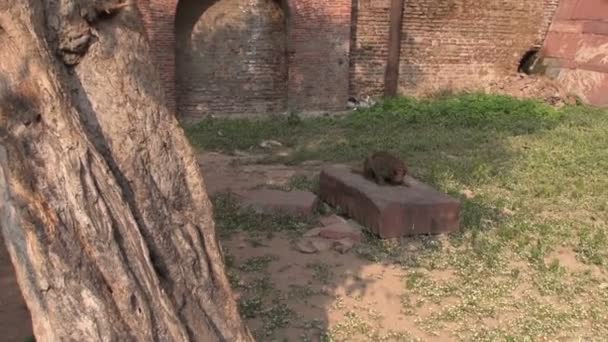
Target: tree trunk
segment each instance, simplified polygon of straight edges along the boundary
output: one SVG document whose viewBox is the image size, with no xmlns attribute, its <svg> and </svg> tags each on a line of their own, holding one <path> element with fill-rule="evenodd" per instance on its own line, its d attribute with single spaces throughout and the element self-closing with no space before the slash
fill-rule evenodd
<svg viewBox="0 0 608 342">
<path fill-rule="evenodd" d="M 398 86 L 400 57 L 403 8 L 403 4 L 404 0 L 391 0 L 390 13 L 388 52 L 387 64 L 385 74 L 384 97 L 392 97 L 397 95 L 397 90 Z"/>
<path fill-rule="evenodd" d="M 212 217 L 212 209 L 195 155 L 173 113 L 169 113 L 160 85 L 160 77 L 152 62 L 140 15 L 135 5 L 101 0 L 0 0 L 0 224 L 21 289 L 31 313 L 36 337 L 39 341 L 247 341 L 254 340 L 240 318 L 226 275 Z"/>
</svg>

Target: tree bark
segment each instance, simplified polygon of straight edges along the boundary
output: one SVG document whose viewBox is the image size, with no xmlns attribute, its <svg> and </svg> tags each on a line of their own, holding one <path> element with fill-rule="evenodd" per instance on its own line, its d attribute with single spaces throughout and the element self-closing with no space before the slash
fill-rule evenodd
<svg viewBox="0 0 608 342">
<path fill-rule="evenodd" d="M 169 112 L 160 84 L 160 77 L 153 64 L 140 15 L 135 5 L 103 0 L 0 0 L 0 187 L 0 224 L 22 292 L 32 316 L 34 332 L 38 341 L 251 341 L 252 337 L 240 318 L 226 275 L 212 215 L 212 209 L 195 155 L 173 113 Z"/>
<path fill-rule="evenodd" d="M 384 97 L 392 97 L 397 95 L 398 82 L 399 76 L 399 67 L 401 43 L 402 18 L 403 14 L 403 4 L 404 0 L 391 0 L 388 45 L 388 53 L 387 64 L 385 74 Z"/>
</svg>

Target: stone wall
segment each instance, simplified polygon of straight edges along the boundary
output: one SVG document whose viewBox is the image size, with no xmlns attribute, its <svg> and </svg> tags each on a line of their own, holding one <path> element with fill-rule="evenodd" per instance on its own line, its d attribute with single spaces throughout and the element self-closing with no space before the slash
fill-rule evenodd
<svg viewBox="0 0 608 342">
<path fill-rule="evenodd" d="M 562 0 L 548 34 L 542 51 L 543 61 L 548 76 L 556 78 L 563 87 L 579 96 L 586 102 L 601 106 L 608 106 L 608 0 Z"/>
<path fill-rule="evenodd" d="M 484 1 L 462 0 L 405 0 L 403 17 L 400 61 L 399 92 L 403 94 L 414 94 L 444 88 L 475 88 L 506 73 L 516 71 L 521 58 L 531 48 L 540 46 L 559 0 L 488 0 Z M 382 95 L 387 54 L 387 43 L 390 0 L 355 0 L 354 36 L 351 54 L 351 93 L 359 97 L 367 95 L 373 96 Z"/>
</svg>

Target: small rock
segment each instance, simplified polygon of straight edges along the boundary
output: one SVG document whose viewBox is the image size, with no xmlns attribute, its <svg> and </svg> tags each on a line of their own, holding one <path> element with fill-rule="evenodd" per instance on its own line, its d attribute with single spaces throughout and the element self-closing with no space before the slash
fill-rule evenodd
<svg viewBox="0 0 608 342">
<path fill-rule="evenodd" d="M 290 155 L 290 152 L 286 150 L 282 150 L 284 151 L 280 151 L 276 153 L 276 156 L 282 157 L 286 157 Z"/>
<path fill-rule="evenodd" d="M 303 234 L 304 237 L 311 237 L 318 236 L 320 232 L 323 229 L 320 227 L 315 228 L 311 229 Z"/>
<path fill-rule="evenodd" d="M 474 192 L 468 189 L 465 189 L 459 192 L 467 198 L 467 199 L 471 199 L 475 197 L 476 196 Z"/>
<path fill-rule="evenodd" d="M 341 239 L 334 242 L 332 248 L 342 254 L 346 253 L 351 250 L 354 246 L 355 244 L 356 243 L 349 238 L 344 238 L 346 239 Z"/>
<path fill-rule="evenodd" d="M 309 239 L 304 239 L 297 242 L 296 245 L 297 250 L 303 253 L 308 254 L 313 254 L 317 252 L 316 248 Z"/>
<path fill-rule="evenodd" d="M 357 243 L 361 242 L 362 238 L 362 231 L 359 229 L 352 226 L 346 222 L 340 222 L 324 227 L 323 227 L 319 233 L 319 236 L 329 239 L 338 240 L 348 238 Z"/>
<path fill-rule="evenodd" d="M 322 238 L 318 238 L 312 237 L 314 238 L 309 238 L 312 244 L 318 252 L 321 252 L 326 251 L 332 248 L 332 242 Z"/>
<path fill-rule="evenodd" d="M 321 218 L 320 221 L 323 226 L 329 226 L 338 223 L 342 223 L 347 221 L 343 218 L 339 216 L 334 214 L 334 215 L 329 216 Z"/>
<path fill-rule="evenodd" d="M 366 228 L 354 220 L 352 219 L 350 219 L 346 221 L 346 222 L 353 227 L 362 231 Z"/>
<path fill-rule="evenodd" d="M 599 285 L 599 288 L 603 290 L 608 289 L 608 283 L 603 283 Z"/>
<path fill-rule="evenodd" d="M 297 248 L 300 252 L 308 254 L 314 254 L 314 253 L 327 251 L 332 248 L 332 242 L 322 238 L 316 237 L 305 238 L 300 240 L 296 245 Z"/>
<path fill-rule="evenodd" d="M 505 207 L 501 211 L 502 214 L 506 216 L 511 216 L 515 213 L 513 211 Z"/>
<path fill-rule="evenodd" d="M 279 142 L 275 140 L 265 140 L 260 143 L 260 147 L 265 148 L 279 147 L 283 146 L 282 143 Z"/>
</svg>

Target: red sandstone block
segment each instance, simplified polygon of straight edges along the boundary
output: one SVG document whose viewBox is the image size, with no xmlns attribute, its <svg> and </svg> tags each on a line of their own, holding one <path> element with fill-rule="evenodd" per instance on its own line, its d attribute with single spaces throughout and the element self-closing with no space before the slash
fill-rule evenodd
<svg viewBox="0 0 608 342">
<path fill-rule="evenodd" d="M 557 20 L 564 19 L 568 19 L 572 18 L 574 12 L 576 7 L 579 0 L 561 0 L 560 3 L 556 12 L 555 19 Z"/>
<path fill-rule="evenodd" d="M 604 0 L 579 0 L 573 12 L 572 19 L 604 20 L 608 17 L 608 1 Z"/>
<path fill-rule="evenodd" d="M 590 22 L 586 22 L 581 26 L 583 26 L 582 31 L 583 33 L 587 33 L 608 36 L 608 21 L 588 21 Z"/>
<path fill-rule="evenodd" d="M 411 187 L 393 186 L 380 186 L 351 171 L 347 166 L 338 165 L 327 167 L 320 172 L 320 198 L 331 205 L 339 207 L 361 224 L 382 238 L 392 238 L 420 234 L 435 234 L 453 232 L 459 230 L 459 222 L 460 202 L 414 179 L 410 178 Z"/>
<path fill-rule="evenodd" d="M 313 212 L 317 203 L 317 197 L 313 193 L 306 191 L 285 191 L 266 189 L 255 189 L 257 190 L 240 191 L 235 193 L 237 198 L 243 206 L 250 207 L 260 213 L 280 213 L 294 215 L 311 215 Z"/>
</svg>

